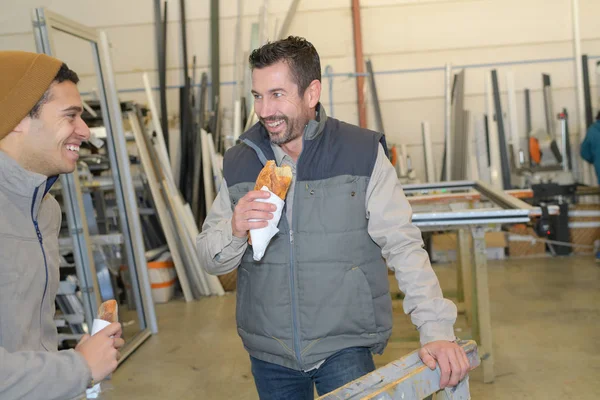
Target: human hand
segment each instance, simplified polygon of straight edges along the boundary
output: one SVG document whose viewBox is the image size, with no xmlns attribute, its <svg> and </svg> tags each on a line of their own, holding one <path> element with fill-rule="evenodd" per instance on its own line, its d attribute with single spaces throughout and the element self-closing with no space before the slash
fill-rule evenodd
<svg viewBox="0 0 600 400">
<path fill-rule="evenodd" d="M 273 219 L 273 213 L 278 208 L 273 204 L 257 201 L 257 199 L 268 199 L 271 195 L 269 192 L 261 190 L 255 190 L 249 192 L 240 199 L 234 210 L 232 221 L 232 231 L 233 235 L 239 238 L 245 237 L 251 229 L 258 229 L 266 227 L 268 224 L 267 220 Z"/>
<path fill-rule="evenodd" d="M 84 335 L 75 348 L 85 359 L 92 373 L 93 380 L 98 382 L 102 380 L 116 369 L 119 356 L 118 349 L 124 345 L 124 340 L 120 338 L 122 332 L 120 323 L 113 323 L 108 326 L 97 333 L 94 336 Z"/>
<path fill-rule="evenodd" d="M 470 364 L 464 349 L 454 342 L 441 340 L 425 344 L 419 351 L 419 355 L 424 364 L 432 370 L 436 369 L 436 362 L 439 364 L 441 372 L 440 387 L 442 389 L 448 386 L 452 387 L 456 385 L 465 378 L 471 368 Z"/>
</svg>

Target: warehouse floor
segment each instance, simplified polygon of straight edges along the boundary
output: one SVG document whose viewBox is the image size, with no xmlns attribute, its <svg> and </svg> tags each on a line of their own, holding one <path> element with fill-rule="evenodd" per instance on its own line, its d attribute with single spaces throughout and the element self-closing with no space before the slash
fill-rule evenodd
<svg viewBox="0 0 600 400">
<path fill-rule="evenodd" d="M 567 257 L 489 262 L 489 273 L 496 380 L 493 384 L 483 384 L 480 368 L 471 373 L 471 392 L 474 399 L 597 399 L 600 394 L 600 269 L 591 257 Z M 235 330 L 235 296 L 230 294 L 220 298 L 209 298 L 188 304 L 179 301 L 157 306 L 160 333 L 151 338 L 116 371 L 111 382 L 113 389 L 106 393 L 105 399 L 257 399 L 248 357 Z M 394 333 L 383 356 L 376 356 L 376 365 L 381 366 L 416 349 L 418 335 L 402 311 L 401 301 L 396 299 Z M 456 294 L 455 269 L 453 265 L 435 266 L 447 298 Z M 463 316 L 458 318 L 457 335 L 468 336 Z"/>
</svg>

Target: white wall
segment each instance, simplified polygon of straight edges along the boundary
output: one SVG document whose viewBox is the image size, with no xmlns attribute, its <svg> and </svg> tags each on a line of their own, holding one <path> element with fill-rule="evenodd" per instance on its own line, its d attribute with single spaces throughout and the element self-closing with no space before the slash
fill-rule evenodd
<svg viewBox="0 0 600 400">
<path fill-rule="evenodd" d="M 443 66 L 447 62 L 457 65 L 568 57 L 573 57 L 570 0 L 361 0 L 363 39 L 365 56 L 372 59 L 375 71 Z M 0 0 L 0 49 L 35 50 L 30 20 L 31 9 L 41 5 L 86 25 L 106 30 L 112 43 L 114 67 L 119 88 L 141 88 L 141 71 L 148 71 L 157 84 L 152 0 L 36 0 Z M 386 132 L 390 142 L 407 143 L 419 176 L 424 177 L 420 127 L 420 121 L 427 120 L 431 123 L 434 151 L 441 155 L 443 137 L 444 93 L 443 71 L 397 75 L 378 75 L 376 79 Z M 307 37 L 321 54 L 322 68 L 330 64 L 336 73 L 355 71 L 350 0 L 302 0 L 289 33 Z M 515 73 L 520 127 L 524 135 L 524 111 L 523 87 L 532 90 L 533 126 L 541 128 L 545 126 L 541 93 L 541 73 L 551 73 L 556 112 L 565 107 L 569 110 L 573 135 L 577 126 L 573 62 L 529 64 L 498 68 L 501 89 L 505 89 L 504 72 L 509 68 Z M 198 56 L 198 76 L 210 67 L 209 0 L 187 1 L 189 63 L 193 54 Z M 221 81 L 233 80 L 234 38 L 238 0 L 221 0 Z M 81 91 L 91 90 L 95 85 L 89 49 L 62 36 L 56 39 L 57 53 L 82 76 Z M 168 85 L 179 85 L 182 80 L 180 47 L 179 0 L 169 0 L 168 51 Z M 591 56 L 600 54 L 600 34 L 596 30 L 600 7 L 599 0 L 580 0 L 582 50 Z M 353 123 L 358 121 L 354 78 L 334 78 L 334 116 Z M 474 112 L 484 112 L 483 76 L 490 68 L 475 68 L 466 70 L 466 108 Z M 249 47 L 251 23 L 257 22 L 262 0 L 244 0 L 243 38 L 246 51 Z M 269 0 L 269 31 L 271 35 L 284 18 L 291 0 Z M 178 114 L 178 91 L 170 89 L 168 96 L 170 114 Z M 231 104 L 232 85 L 223 85 L 221 89 L 223 105 Z M 324 80 L 322 101 L 329 108 L 329 80 Z M 122 98 L 145 102 L 143 93 L 123 93 Z M 595 60 L 590 62 L 592 85 L 596 85 Z M 371 104 L 367 121 L 371 129 L 375 127 Z M 594 87 L 593 99 L 596 109 L 599 103 Z M 502 104 L 506 111 L 506 96 Z"/>
</svg>

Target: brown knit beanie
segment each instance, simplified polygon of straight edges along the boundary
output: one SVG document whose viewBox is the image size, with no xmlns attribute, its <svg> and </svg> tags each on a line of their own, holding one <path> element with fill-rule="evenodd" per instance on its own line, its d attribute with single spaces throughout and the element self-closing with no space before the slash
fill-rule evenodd
<svg viewBox="0 0 600 400">
<path fill-rule="evenodd" d="M 18 51 L 0 51 L 0 140 L 13 130 L 32 109 L 52 83 L 63 62 L 48 55 Z"/>
</svg>

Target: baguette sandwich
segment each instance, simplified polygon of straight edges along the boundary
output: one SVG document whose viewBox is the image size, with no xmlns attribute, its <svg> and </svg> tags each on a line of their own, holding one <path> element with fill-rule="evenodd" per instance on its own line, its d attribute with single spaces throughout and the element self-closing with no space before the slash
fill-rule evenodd
<svg viewBox="0 0 600 400">
<path fill-rule="evenodd" d="M 98 319 L 100 319 L 111 323 L 118 322 L 118 303 L 114 300 L 110 300 L 103 302 L 100 306 L 98 310 Z"/>
<path fill-rule="evenodd" d="M 292 181 L 292 171 L 290 166 L 277 167 L 274 160 L 269 160 L 261 171 L 257 179 L 254 190 L 260 190 L 264 186 L 283 200 L 285 200 L 287 193 Z"/>
</svg>

